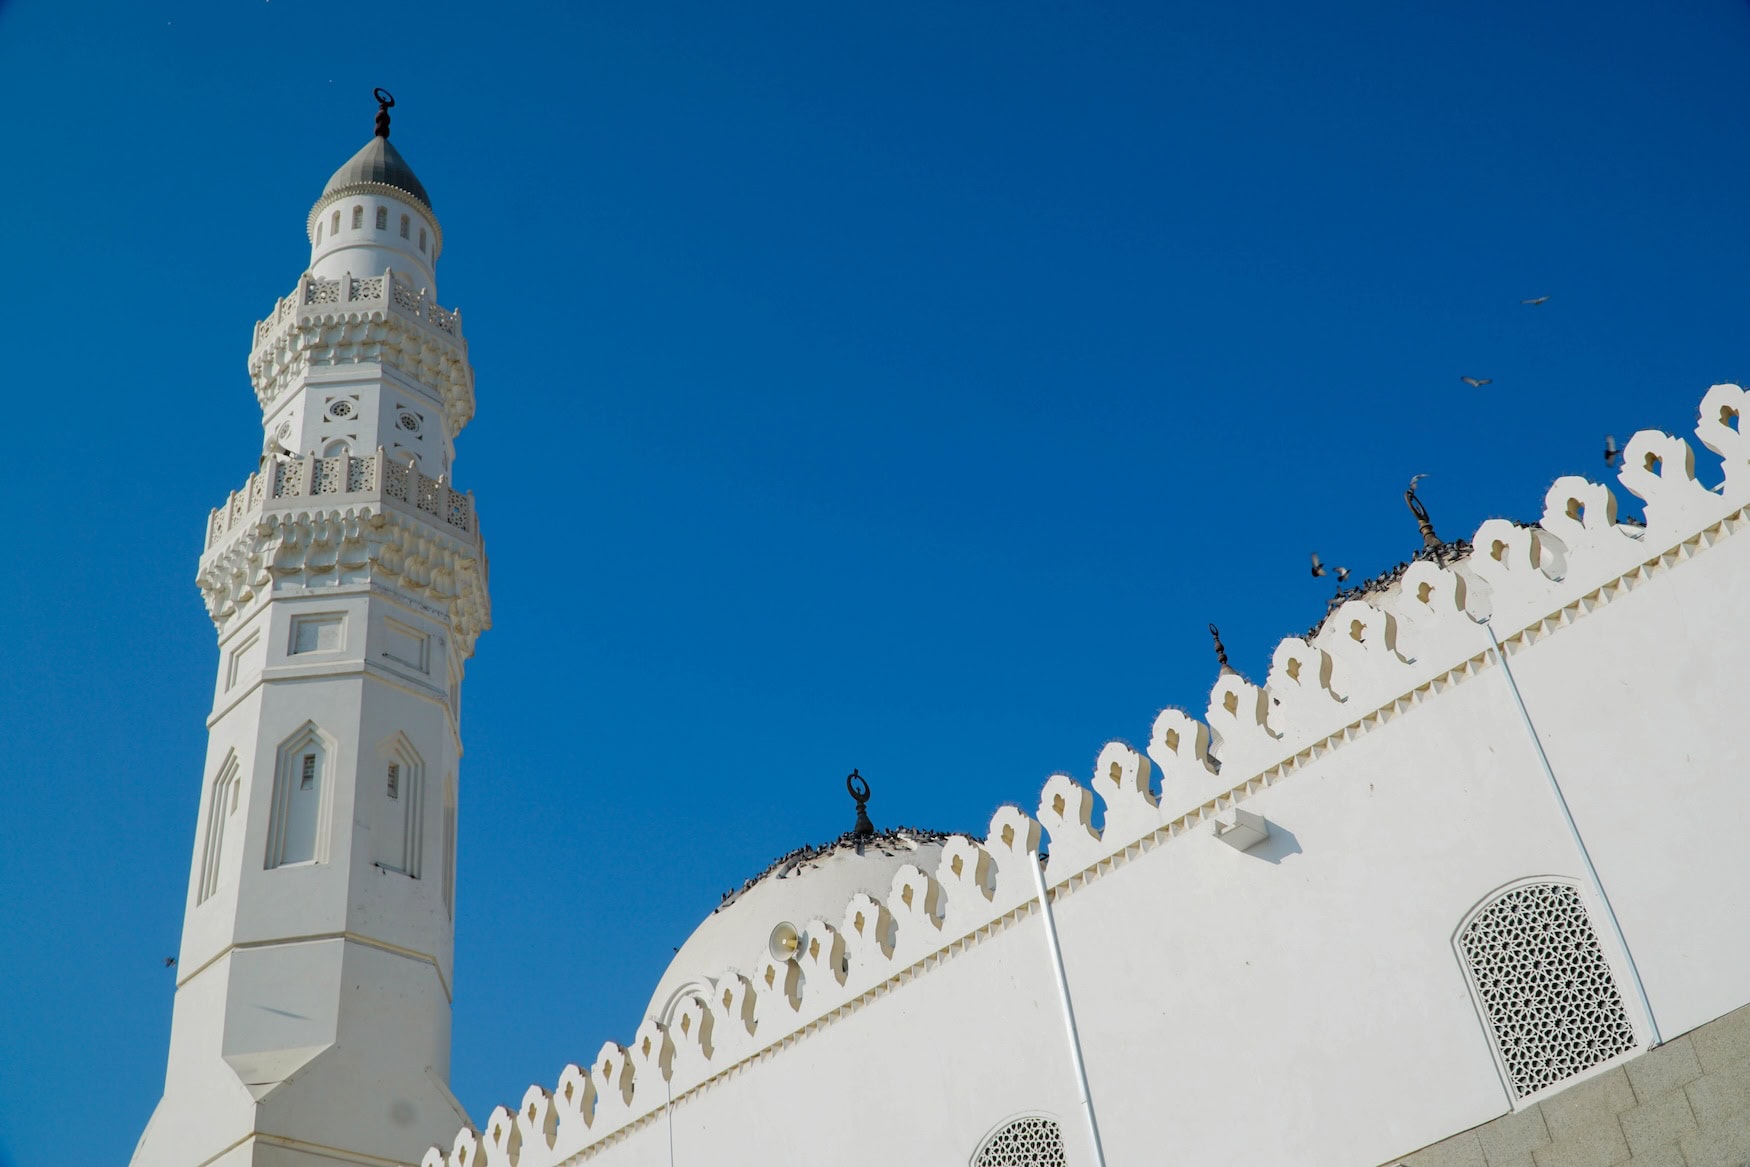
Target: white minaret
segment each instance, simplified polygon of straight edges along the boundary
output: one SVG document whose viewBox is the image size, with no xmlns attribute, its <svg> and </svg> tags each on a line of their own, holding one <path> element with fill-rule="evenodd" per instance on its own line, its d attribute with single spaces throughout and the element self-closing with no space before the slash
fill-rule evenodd
<svg viewBox="0 0 1750 1167">
<path fill-rule="evenodd" d="M 188 890 L 165 1092 L 132 1158 L 136 1167 L 412 1163 L 468 1120 L 449 1090 L 460 687 L 464 664 L 490 620 L 486 563 L 472 497 L 450 487 L 453 439 L 473 413 L 473 377 L 459 315 L 437 306 L 434 271 L 443 236 L 421 183 L 388 139 L 391 98 L 380 90 L 376 135 L 331 178 L 309 215 L 310 267 L 255 331 L 249 366 L 266 434 L 257 472 L 209 519 L 198 581 L 219 634 L 219 666 Z"/>
</svg>

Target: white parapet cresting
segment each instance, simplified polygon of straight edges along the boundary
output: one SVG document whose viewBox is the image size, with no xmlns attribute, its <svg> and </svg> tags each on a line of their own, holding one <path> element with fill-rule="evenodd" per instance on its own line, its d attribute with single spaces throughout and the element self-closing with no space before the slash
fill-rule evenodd
<svg viewBox="0 0 1750 1167">
<path fill-rule="evenodd" d="M 1217 680 L 1202 720 L 1176 708 L 1159 713 L 1144 751 L 1115 740 L 1100 750 L 1089 785 L 1059 773 L 1046 782 L 1034 816 L 1012 805 L 997 810 L 984 840 L 952 836 L 933 872 L 909 865 L 899 869 L 885 900 L 859 893 L 837 921 L 809 920 L 802 929 L 813 942 L 785 960 L 769 955 L 747 974 L 730 970 L 680 1006 L 667 1026 L 647 1018 L 625 1046 L 609 1041 L 587 1065 L 567 1065 L 552 1091 L 532 1085 L 516 1108 L 497 1107 L 480 1128 L 461 1129 L 450 1147 L 428 1150 L 421 1167 L 554 1167 L 656 1120 L 676 1102 L 793 1045 L 1037 912 L 1030 869 L 1044 832 L 1052 843 L 1044 878 L 1054 902 L 1183 835 L 1205 839 L 1249 799 L 1427 701 L 1497 667 L 1483 620 L 1492 626 L 1507 658 L 1547 638 L 1750 526 L 1750 433 L 1739 430 L 1750 396 L 1737 385 L 1714 385 L 1702 399 L 1696 437 L 1723 460 L 1723 480 L 1712 487 L 1696 480 L 1693 448 L 1682 437 L 1641 431 L 1625 446 L 1618 482 L 1645 503 L 1645 525 L 1618 522 L 1611 487 L 1569 475 L 1552 483 L 1535 526 L 1492 519 L 1478 527 L 1465 558 L 1419 558 L 1387 582 L 1335 607 L 1312 637 L 1282 640 L 1262 687 L 1228 671 Z M 1096 798 L 1103 803 L 1102 827 L 1093 827 Z"/>
</svg>

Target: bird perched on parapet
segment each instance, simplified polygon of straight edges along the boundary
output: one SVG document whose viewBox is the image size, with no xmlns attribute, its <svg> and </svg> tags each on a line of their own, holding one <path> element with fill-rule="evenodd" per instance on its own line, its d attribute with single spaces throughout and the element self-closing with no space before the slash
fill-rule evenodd
<svg viewBox="0 0 1750 1167">
<path fill-rule="evenodd" d="M 1311 575 L 1316 578 L 1323 577 L 1333 569 L 1328 569 L 1322 562 L 1320 557 L 1315 551 L 1311 556 Z M 1344 582 L 1350 573 L 1348 568 L 1339 566 L 1334 569 L 1336 578 L 1339 583 Z"/>
<path fill-rule="evenodd" d="M 1603 456 L 1608 465 L 1614 465 L 1621 456 L 1621 451 L 1617 446 L 1613 435 L 1607 435 Z"/>
<path fill-rule="evenodd" d="M 1523 305 L 1535 306 L 1544 304 L 1551 298 L 1547 294 L 1533 298 L 1523 299 L 1519 302 Z"/>
<path fill-rule="evenodd" d="M 1468 376 L 1461 376 L 1461 381 L 1474 388 L 1479 388 L 1492 383 L 1492 378 L 1479 378 Z"/>
<path fill-rule="evenodd" d="M 164 957 L 164 967 L 173 967 L 176 963 L 176 957 L 172 956 Z"/>
</svg>

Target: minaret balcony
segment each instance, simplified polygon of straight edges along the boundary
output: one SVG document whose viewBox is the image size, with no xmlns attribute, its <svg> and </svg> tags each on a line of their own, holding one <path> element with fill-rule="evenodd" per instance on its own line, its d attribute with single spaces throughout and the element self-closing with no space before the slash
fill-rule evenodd
<svg viewBox="0 0 1750 1167">
<path fill-rule="evenodd" d="M 256 323 L 254 345 L 259 348 L 263 340 L 280 325 L 305 309 L 332 311 L 387 309 L 401 316 L 422 322 L 441 333 L 458 340 L 462 337 L 461 312 L 445 309 L 427 297 L 424 291 L 391 269 L 381 275 L 361 278 L 349 275 L 332 279 L 319 278 L 306 273 L 292 292 L 277 301 L 274 309 L 267 318 Z"/>
<path fill-rule="evenodd" d="M 443 308 L 404 275 L 389 268 L 377 276 L 322 278 L 306 273 L 291 293 L 277 301 L 267 318 L 256 323 L 249 361 L 251 380 L 264 413 L 285 394 L 296 389 L 311 369 L 358 363 L 378 363 L 397 369 L 424 385 L 442 400 L 452 438 L 473 414 L 473 381 L 460 312 Z"/>
<path fill-rule="evenodd" d="M 477 545 L 478 532 L 473 494 L 452 489 L 444 477 L 430 478 L 413 466 L 392 461 L 381 448 L 370 456 L 279 456 L 268 459 L 224 505 L 211 512 L 205 547 L 210 552 L 232 533 L 254 521 L 267 511 L 361 507 L 396 511 L 422 519 L 442 532 Z"/>
</svg>

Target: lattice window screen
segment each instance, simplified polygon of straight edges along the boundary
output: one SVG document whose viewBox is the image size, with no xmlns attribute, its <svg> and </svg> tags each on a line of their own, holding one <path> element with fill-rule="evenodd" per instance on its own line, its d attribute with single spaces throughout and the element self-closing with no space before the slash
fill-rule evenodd
<svg viewBox="0 0 1750 1167">
<path fill-rule="evenodd" d="M 1030 1116 L 1014 1120 L 992 1135 L 980 1149 L 973 1162 L 973 1167 L 1067 1167 L 1067 1160 L 1059 1126 L 1054 1120 L 1041 1116 Z"/>
<path fill-rule="evenodd" d="M 1509 890 L 1480 912 L 1460 935 L 1460 945 L 1515 1092 L 1523 1097 L 1633 1048 L 1635 1038 L 1622 999 L 1576 889 L 1564 884 L 1533 884 Z"/>
</svg>

